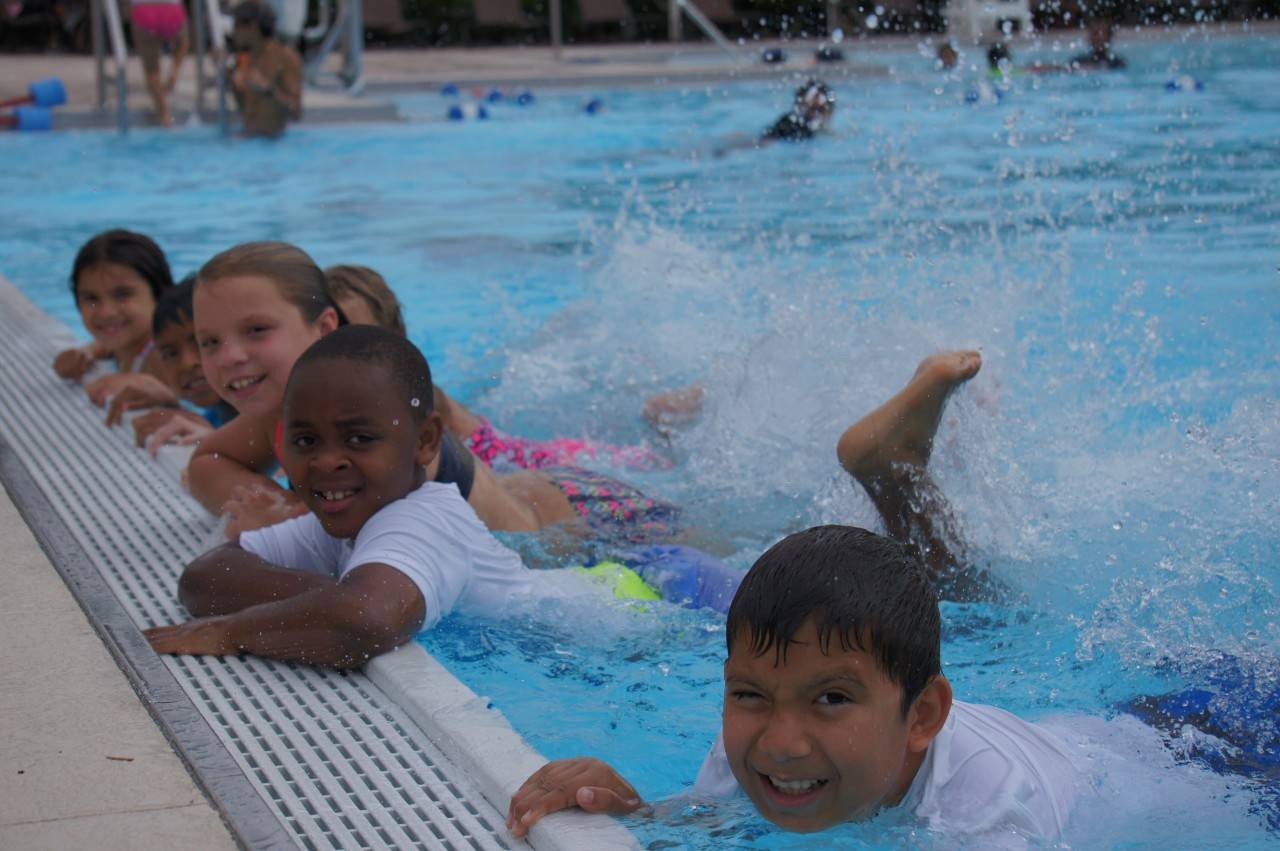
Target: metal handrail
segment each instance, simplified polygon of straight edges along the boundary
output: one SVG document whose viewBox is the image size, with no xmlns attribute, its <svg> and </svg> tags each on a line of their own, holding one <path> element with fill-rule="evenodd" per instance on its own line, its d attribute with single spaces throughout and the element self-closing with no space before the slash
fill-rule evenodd
<svg viewBox="0 0 1280 851">
<path fill-rule="evenodd" d="M 218 0 L 195 0 L 193 5 L 195 34 L 196 98 L 194 107 L 198 116 L 204 109 L 205 75 L 205 30 L 208 29 L 209 54 L 214 57 L 216 71 L 218 124 L 223 136 L 230 133 L 230 118 L 227 98 L 226 27 Z"/>
<path fill-rule="evenodd" d="M 719 28 L 695 5 L 687 0 L 671 0 L 672 3 L 689 16 L 698 27 L 718 46 L 734 57 L 740 57 L 740 53 L 734 45 L 727 39 Z"/>
<path fill-rule="evenodd" d="M 93 0 L 91 10 L 93 21 L 92 27 L 97 77 L 97 108 L 101 111 L 105 109 L 106 91 L 104 36 L 110 41 L 112 56 L 116 66 L 115 80 L 117 89 L 117 121 L 120 132 L 125 135 L 128 131 L 127 82 L 128 54 L 124 38 L 122 21 L 117 0 Z"/>
<path fill-rule="evenodd" d="M 313 85 L 320 85 L 322 79 L 331 74 L 324 69 L 324 63 L 335 50 L 341 48 L 343 57 L 343 64 L 340 70 L 334 73 L 340 85 L 350 95 L 358 95 L 363 88 L 364 83 L 363 66 L 363 49 L 364 39 L 361 0 L 342 0 L 337 15 L 319 47 L 307 60 L 305 66 L 305 79 Z"/>
</svg>

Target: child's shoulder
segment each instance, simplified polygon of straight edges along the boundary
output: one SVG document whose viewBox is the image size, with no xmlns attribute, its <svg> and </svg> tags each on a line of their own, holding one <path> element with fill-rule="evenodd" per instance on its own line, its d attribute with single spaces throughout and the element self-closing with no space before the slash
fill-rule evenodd
<svg viewBox="0 0 1280 851">
<path fill-rule="evenodd" d="M 1051 837 L 1059 834 L 1076 795 L 1077 772 L 1065 745 L 1048 730 L 997 707 L 955 701 L 943 731 L 934 741 L 910 797 L 918 815 L 943 827 L 971 831 L 1012 823 L 1036 836 Z"/>
</svg>

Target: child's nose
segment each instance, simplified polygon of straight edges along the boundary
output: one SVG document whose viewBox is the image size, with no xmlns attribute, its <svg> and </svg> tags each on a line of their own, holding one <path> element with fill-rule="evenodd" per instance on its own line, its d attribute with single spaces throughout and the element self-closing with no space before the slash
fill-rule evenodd
<svg viewBox="0 0 1280 851">
<path fill-rule="evenodd" d="M 802 758 L 809 755 L 811 748 L 804 725 L 797 713 L 786 710 L 777 710 L 770 715 L 765 728 L 757 740 L 757 746 L 770 758 L 779 762 Z"/>
<path fill-rule="evenodd" d="M 326 450 L 316 454 L 314 462 L 318 469 L 325 472 L 336 472 L 350 467 L 350 463 L 349 459 L 344 452 L 336 450 Z"/>
</svg>

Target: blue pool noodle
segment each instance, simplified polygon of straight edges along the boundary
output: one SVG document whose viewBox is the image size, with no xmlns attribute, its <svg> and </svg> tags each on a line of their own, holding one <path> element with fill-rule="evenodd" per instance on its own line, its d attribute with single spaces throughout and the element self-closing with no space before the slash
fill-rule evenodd
<svg viewBox="0 0 1280 851">
<path fill-rule="evenodd" d="M 47 78 L 30 84 L 29 89 L 32 104 L 38 107 L 48 108 L 65 104 L 67 99 L 65 87 L 59 78 Z"/>
<path fill-rule="evenodd" d="M 19 106 L 14 111 L 17 121 L 15 129 L 25 132 L 35 132 L 52 130 L 52 112 L 47 108 L 39 106 Z"/>
</svg>

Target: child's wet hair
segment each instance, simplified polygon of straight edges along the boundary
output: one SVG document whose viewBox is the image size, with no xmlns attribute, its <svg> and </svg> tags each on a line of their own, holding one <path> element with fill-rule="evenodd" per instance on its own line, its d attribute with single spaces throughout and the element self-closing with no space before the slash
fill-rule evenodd
<svg viewBox="0 0 1280 851">
<path fill-rule="evenodd" d="M 321 338 L 310 346 L 295 363 L 285 393 L 287 400 L 294 384 L 309 364 L 321 361 L 340 361 L 369 363 L 383 367 L 405 394 L 405 399 L 415 423 L 421 423 L 432 410 L 434 389 L 428 362 L 417 347 L 406 338 L 378 325 L 345 325 Z"/>
<path fill-rule="evenodd" d="M 190 273 L 172 287 L 164 291 L 157 301 L 152 320 L 152 336 L 156 337 L 170 325 L 192 323 L 194 316 L 193 299 L 196 277 L 196 273 Z"/>
<path fill-rule="evenodd" d="M 375 270 L 366 266 L 345 264 L 332 266 L 323 271 L 331 294 L 336 301 L 349 297 L 358 297 L 368 305 L 377 324 L 402 336 L 407 336 L 407 330 L 403 319 L 401 305 L 385 279 Z"/>
<path fill-rule="evenodd" d="M 173 286 L 172 274 L 167 259 L 158 245 L 146 235 L 122 229 L 112 229 L 94 236 L 80 248 L 74 260 L 70 280 L 72 294 L 78 304 L 78 283 L 80 275 L 90 267 L 103 263 L 111 263 L 133 269 L 148 285 L 154 299 L 159 300 L 162 293 Z"/>
<path fill-rule="evenodd" d="M 329 291 L 323 271 L 306 252 L 290 243 L 264 241 L 241 244 L 220 253 L 207 262 L 200 270 L 197 277 L 197 286 L 229 277 L 245 276 L 265 277 L 273 282 L 284 299 L 298 308 L 307 322 L 314 323 L 327 308 L 336 311 L 340 325 L 347 325 L 347 318 Z"/>
<path fill-rule="evenodd" d="M 829 652 L 832 636 L 836 636 L 843 650 L 859 649 L 870 653 L 888 678 L 903 688 L 903 716 L 932 677 L 941 673 L 940 653 L 941 623 L 937 597 L 923 565 L 907 548 L 892 540 L 860 528 L 830 525 L 815 527 L 787 537 L 762 554 L 744 578 L 727 613 L 726 637 L 730 653 L 739 634 L 748 634 L 752 652 L 760 656 L 774 649 L 779 664 L 785 664 L 786 650 L 804 624 L 812 619 L 816 624 L 823 654 Z"/>
</svg>

